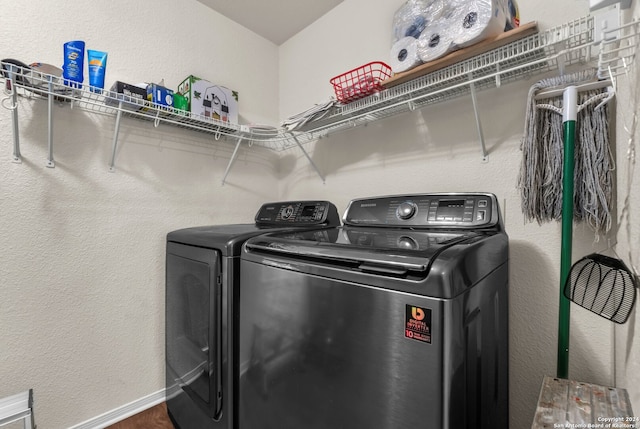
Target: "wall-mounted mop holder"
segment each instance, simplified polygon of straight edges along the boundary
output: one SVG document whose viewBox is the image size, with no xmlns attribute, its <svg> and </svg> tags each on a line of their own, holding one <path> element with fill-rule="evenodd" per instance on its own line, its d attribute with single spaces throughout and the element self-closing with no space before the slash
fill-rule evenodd
<svg viewBox="0 0 640 429">
<path fill-rule="evenodd" d="M 574 214 L 575 147 L 576 133 L 576 124 L 579 111 L 589 105 L 599 103 L 595 110 L 602 108 L 604 104 L 612 100 L 615 93 L 613 79 L 590 81 L 583 83 L 578 83 L 587 77 L 596 75 L 596 73 L 578 73 L 560 77 L 559 82 L 567 82 L 558 87 L 542 90 L 534 94 L 534 100 L 546 100 L 562 96 L 562 109 L 552 103 L 546 104 L 538 104 L 536 108 L 549 110 L 562 115 L 563 162 L 562 169 L 562 198 L 561 221 L 562 234 L 561 240 L 560 283 L 559 316 L 558 333 L 557 378 L 568 378 L 570 313 L 570 300 L 563 292 L 568 279 L 572 264 L 572 245 Z M 607 92 L 601 92 L 592 96 L 582 104 L 579 104 L 578 92 L 590 92 L 607 87 Z"/>
<path fill-rule="evenodd" d="M 557 61 L 561 77 L 559 81 L 564 83 L 557 87 L 539 91 L 533 95 L 535 100 L 542 100 L 562 96 L 561 110 L 552 103 L 538 105 L 537 108 L 545 108 L 562 114 L 563 131 L 562 208 L 561 214 L 562 230 L 559 314 L 558 333 L 557 378 L 568 378 L 569 346 L 570 300 L 576 302 L 592 311 L 597 312 L 604 317 L 610 314 L 610 321 L 625 315 L 624 320 L 635 303 L 636 284 L 633 275 L 625 279 L 625 286 L 631 284 L 632 288 L 627 288 L 624 302 L 618 300 L 612 304 L 608 297 L 621 282 L 605 282 L 604 277 L 599 277 L 595 293 L 589 288 L 588 300 L 582 299 L 588 295 L 585 287 L 572 288 L 567 285 L 586 285 L 585 278 L 581 276 L 588 267 L 590 274 L 601 273 L 605 265 L 601 259 L 590 257 L 578 266 L 577 274 L 571 279 L 570 274 L 572 267 L 572 238 L 574 215 L 574 146 L 576 135 L 576 122 L 579 110 L 589 103 L 599 103 L 595 110 L 612 99 L 616 90 L 616 77 L 623 74 L 628 74 L 628 69 L 634 60 L 639 36 L 636 21 L 614 28 L 609 24 L 613 21 L 619 22 L 619 5 L 615 5 L 609 9 L 597 12 L 592 22 L 590 38 L 593 42 L 589 44 L 582 44 L 578 49 L 584 52 L 584 59 L 591 59 L 591 47 L 599 47 L 596 79 L 586 82 L 581 81 L 586 73 L 564 76 L 566 62 L 571 62 L 575 49 L 567 45 L 558 51 Z M 578 93 L 582 91 L 591 91 L 607 87 L 607 91 L 593 96 L 582 105 L 578 104 Z M 611 268 L 607 273 L 622 274 L 623 270 Z"/>
</svg>

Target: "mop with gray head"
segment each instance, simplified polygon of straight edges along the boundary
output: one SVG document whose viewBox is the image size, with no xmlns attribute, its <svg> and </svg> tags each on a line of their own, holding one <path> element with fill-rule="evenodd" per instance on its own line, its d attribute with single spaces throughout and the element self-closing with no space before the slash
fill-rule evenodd
<svg viewBox="0 0 640 429">
<path fill-rule="evenodd" d="M 543 100 L 536 100 L 536 94 L 543 90 L 593 82 L 597 77 L 597 69 L 537 81 L 529 90 L 524 133 L 521 145 L 523 156 L 517 185 L 521 192 L 521 206 L 526 220 L 540 223 L 561 220 L 562 214 L 563 134 L 563 95 Z M 609 143 L 608 109 L 607 102 L 613 96 L 605 89 L 578 92 L 578 115 L 576 123 L 574 191 L 574 220 L 587 222 L 597 235 L 608 231 L 611 226 L 611 202 L 613 186 L 613 161 Z"/>
</svg>

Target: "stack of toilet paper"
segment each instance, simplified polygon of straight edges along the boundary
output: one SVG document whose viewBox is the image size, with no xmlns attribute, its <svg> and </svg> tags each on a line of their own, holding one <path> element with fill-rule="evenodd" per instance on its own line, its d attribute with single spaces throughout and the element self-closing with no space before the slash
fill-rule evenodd
<svg viewBox="0 0 640 429">
<path fill-rule="evenodd" d="M 395 73 L 409 70 L 423 63 L 435 60 L 451 52 L 456 49 L 469 46 L 518 26 L 519 18 L 515 0 L 408 0 L 394 15 L 390 66 Z"/>
</svg>

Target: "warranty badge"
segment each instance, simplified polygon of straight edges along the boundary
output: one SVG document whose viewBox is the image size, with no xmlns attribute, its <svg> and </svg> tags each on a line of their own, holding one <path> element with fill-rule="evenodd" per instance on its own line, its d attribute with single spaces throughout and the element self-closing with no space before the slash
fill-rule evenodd
<svg viewBox="0 0 640 429">
<path fill-rule="evenodd" d="M 405 312 L 405 337 L 419 341 L 431 344 L 431 309 L 421 307 L 413 306 L 407 304 Z"/>
</svg>

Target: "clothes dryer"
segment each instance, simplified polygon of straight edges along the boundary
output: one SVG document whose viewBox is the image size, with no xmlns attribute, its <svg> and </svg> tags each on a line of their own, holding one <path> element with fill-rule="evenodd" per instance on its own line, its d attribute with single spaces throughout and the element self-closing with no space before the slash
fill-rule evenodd
<svg viewBox="0 0 640 429">
<path fill-rule="evenodd" d="M 264 204 L 257 213 L 254 224 L 193 227 L 171 232 L 167 236 L 166 261 L 166 390 L 168 414 L 177 429 L 229 429 L 237 427 L 234 414 L 237 410 L 236 401 L 237 359 L 238 298 L 241 272 L 239 267 L 241 246 L 249 238 L 270 231 L 299 230 L 311 228 L 323 228 L 340 225 L 340 220 L 336 207 L 328 201 L 294 201 Z"/>
</svg>

